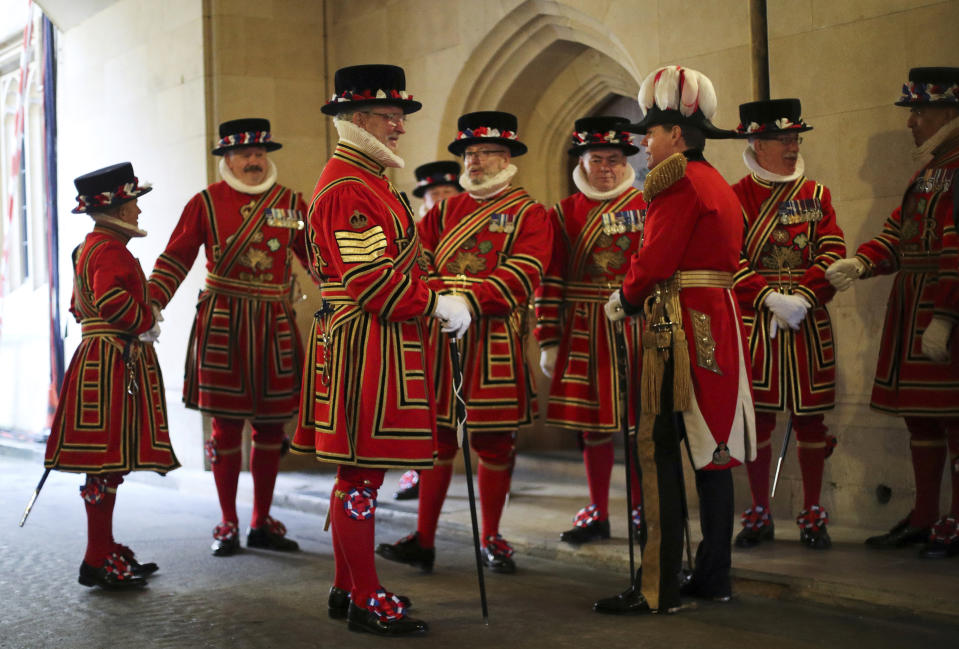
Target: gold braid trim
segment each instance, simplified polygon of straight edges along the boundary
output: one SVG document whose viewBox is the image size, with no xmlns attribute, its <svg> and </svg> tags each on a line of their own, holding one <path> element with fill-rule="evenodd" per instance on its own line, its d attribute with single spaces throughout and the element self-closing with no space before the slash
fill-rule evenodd
<svg viewBox="0 0 959 649">
<path fill-rule="evenodd" d="M 645 179 L 643 193 L 644 200 L 648 203 L 657 195 L 681 179 L 685 174 L 688 159 L 681 153 L 674 153 L 650 170 Z"/>
</svg>

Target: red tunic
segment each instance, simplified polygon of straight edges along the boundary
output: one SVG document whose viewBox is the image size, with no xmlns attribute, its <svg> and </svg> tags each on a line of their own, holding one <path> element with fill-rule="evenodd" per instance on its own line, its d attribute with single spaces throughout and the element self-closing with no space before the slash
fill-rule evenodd
<svg viewBox="0 0 959 649">
<path fill-rule="evenodd" d="M 620 429 L 623 404 L 618 369 L 619 364 L 612 324 L 606 317 L 603 308 L 610 294 L 621 285 L 631 256 L 640 246 L 646 205 L 639 190 L 631 188 L 613 200 L 595 201 L 578 192 L 562 201 L 549 213 L 555 230 L 552 261 L 536 296 L 537 327 L 535 333 L 541 347 L 559 346 L 548 402 L 547 423 L 577 431 L 612 432 Z M 627 361 L 629 384 L 638 387 L 640 375 L 640 319 L 626 319 Z M 635 413 L 630 411 L 630 425 L 635 422 Z"/>
<path fill-rule="evenodd" d="M 690 409 L 682 413 L 692 449 L 695 468 L 729 468 L 748 459 L 755 454 L 755 439 L 746 439 L 754 430 L 747 352 L 738 307 L 730 289 L 714 287 L 682 288 L 680 295 L 683 322 L 691 363 L 695 398 Z M 640 252 L 633 256 L 621 291 L 630 304 L 639 305 L 654 292 L 656 284 L 670 278 L 678 271 L 708 270 L 734 273 L 738 270 L 743 233 L 742 209 L 732 189 L 712 166 L 700 158 L 688 161 L 684 176 L 653 197 L 647 209 L 644 239 Z M 713 464 L 713 455 L 720 443 L 727 445 L 732 461 L 722 465 Z M 697 338 L 707 338 L 707 348 L 712 347 L 714 362 L 708 362 L 697 354 Z"/>
<path fill-rule="evenodd" d="M 205 248 L 208 275 L 205 288 L 200 294 L 187 351 L 183 400 L 187 406 L 215 416 L 282 422 L 295 414 L 298 404 L 303 352 L 292 306 L 293 295 L 291 260 L 295 254 L 306 267 L 304 232 L 296 226 L 305 218 L 306 207 L 300 194 L 278 184 L 258 196 L 239 192 L 221 180 L 195 196 L 187 204 L 164 252 L 157 260 L 150 278 L 150 299 L 164 309 L 193 264 L 201 245 Z"/>
<path fill-rule="evenodd" d="M 369 467 L 432 467 L 434 458 L 435 404 L 425 347 L 426 325 L 424 318 L 435 310 L 436 295 L 425 283 L 425 262 L 409 205 L 383 174 L 384 168 L 355 147 L 341 142 L 320 176 L 311 202 L 308 233 L 312 275 L 320 281 L 324 308 L 317 312 L 305 369 L 299 421 L 292 447 L 297 453 L 314 454 L 318 460 Z"/>
<path fill-rule="evenodd" d="M 837 224 L 829 189 L 804 177 L 785 183 L 771 183 L 749 174 L 732 187 L 744 208 L 745 236 L 735 290 L 742 313 L 752 360 L 753 395 L 757 410 L 783 411 L 790 399 L 794 413 L 807 414 L 833 409 L 835 401 L 835 348 L 831 321 L 825 305 L 836 293 L 823 274 L 829 265 L 845 256 L 844 234 Z M 775 339 L 768 338 L 772 311 L 758 306 L 774 290 L 803 296 L 812 306 L 798 331 L 779 329 Z"/>
<path fill-rule="evenodd" d="M 460 293 L 468 300 L 475 318 L 462 342 L 464 394 L 468 408 L 469 430 L 473 432 L 504 432 L 531 423 L 536 410 L 535 391 L 525 352 L 529 313 L 529 298 L 539 284 L 552 247 L 552 232 L 545 208 L 536 202 L 521 188 L 515 186 L 488 200 L 478 201 L 465 192 L 433 206 L 419 226 L 427 259 L 435 273 L 429 282 L 436 291 Z M 438 323 L 432 323 L 429 342 L 434 350 L 435 384 L 439 425 L 455 428 L 455 410 L 452 389 L 452 372 L 447 335 L 440 332 Z"/>
<path fill-rule="evenodd" d="M 148 302 L 146 280 L 139 263 L 126 248 L 126 238 L 98 225 L 74 253 L 75 278 L 70 310 L 82 327 L 82 339 L 65 374 L 63 388 L 46 448 L 45 466 L 62 471 L 100 473 L 151 470 L 163 474 L 179 466 L 170 443 L 162 376 L 152 344 L 143 344 L 137 336 L 151 328 L 155 321 Z"/>
<path fill-rule="evenodd" d="M 959 326 L 954 326 L 949 344 L 951 360 L 945 363 L 934 362 L 921 353 L 921 335 L 935 314 L 959 324 L 959 249 L 955 221 L 957 193 L 959 189 L 959 135 L 955 135 L 934 150 L 934 159 L 913 177 L 901 204 L 887 220 L 880 235 L 858 247 L 857 257 L 867 267 L 863 276 L 897 273 L 888 302 L 871 402 L 874 409 L 901 416 L 959 417 Z"/>
</svg>

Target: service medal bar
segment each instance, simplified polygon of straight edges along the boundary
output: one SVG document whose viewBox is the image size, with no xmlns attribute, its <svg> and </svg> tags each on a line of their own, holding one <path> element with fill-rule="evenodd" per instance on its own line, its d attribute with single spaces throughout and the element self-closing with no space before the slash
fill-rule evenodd
<svg viewBox="0 0 959 649">
<path fill-rule="evenodd" d="M 492 213 L 490 216 L 490 223 L 488 228 L 490 232 L 504 232 L 508 234 L 514 232 L 516 225 L 516 220 L 517 216 L 514 214 L 498 213 Z"/>
<path fill-rule="evenodd" d="M 304 222 L 302 218 L 302 214 L 301 210 L 272 208 L 266 211 L 266 222 L 269 226 L 300 230 L 304 228 Z"/>
<path fill-rule="evenodd" d="M 938 168 L 926 170 L 922 176 L 916 180 L 916 190 L 920 193 L 947 192 L 950 188 L 956 173 L 956 169 L 947 169 Z"/>
<path fill-rule="evenodd" d="M 645 210 L 626 210 L 613 213 L 602 213 L 603 229 L 604 234 L 610 235 L 621 234 L 627 232 L 640 232 L 643 230 L 645 217 Z"/>
<path fill-rule="evenodd" d="M 801 199 L 781 202 L 778 209 L 779 222 L 784 225 L 793 225 L 808 222 L 816 222 L 821 221 L 823 216 L 821 199 L 813 198 Z"/>
</svg>

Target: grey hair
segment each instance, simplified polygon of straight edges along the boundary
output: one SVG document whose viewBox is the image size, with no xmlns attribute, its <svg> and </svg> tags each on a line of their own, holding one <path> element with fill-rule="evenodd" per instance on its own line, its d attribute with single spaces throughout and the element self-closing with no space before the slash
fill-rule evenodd
<svg viewBox="0 0 959 649">
<path fill-rule="evenodd" d="M 335 122 L 339 121 L 352 122 L 353 117 L 356 112 L 363 112 L 361 111 L 355 111 L 351 112 L 342 112 L 338 113 L 333 116 L 333 121 Z"/>
</svg>

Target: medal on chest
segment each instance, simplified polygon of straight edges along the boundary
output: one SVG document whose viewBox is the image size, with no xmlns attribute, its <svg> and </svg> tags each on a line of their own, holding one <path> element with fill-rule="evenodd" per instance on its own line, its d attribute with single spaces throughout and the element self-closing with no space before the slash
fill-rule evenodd
<svg viewBox="0 0 959 649">
<path fill-rule="evenodd" d="M 302 230 L 304 227 L 303 215 L 301 210 L 272 208 L 265 211 L 266 223 L 269 226 L 297 230 Z"/>
<path fill-rule="evenodd" d="M 646 210 L 626 210 L 617 212 L 606 212 L 601 215 L 602 221 L 602 227 L 604 235 L 611 235 L 622 234 L 628 232 L 643 232 Z"/>
<path fill-rule="evenodd" d="M 793 225 L 801 223 L 816 222 L 823 220 L 822 204 L 819 198 L 809 198 L 786 201 L 779 204 L 778 211 L 778 215 L 779 223 L 783 225 Z"/>
<path fill-rule="evenodd" d="M 516 226 L 516 222 L 518 215 L 514 214 L 498 213 L 492 213 L 490 216 L 490 222 L 488 228 L 490 232 L 498 233 L 501 232 L 509 234 L 515 231 Z"/>
</svg>

